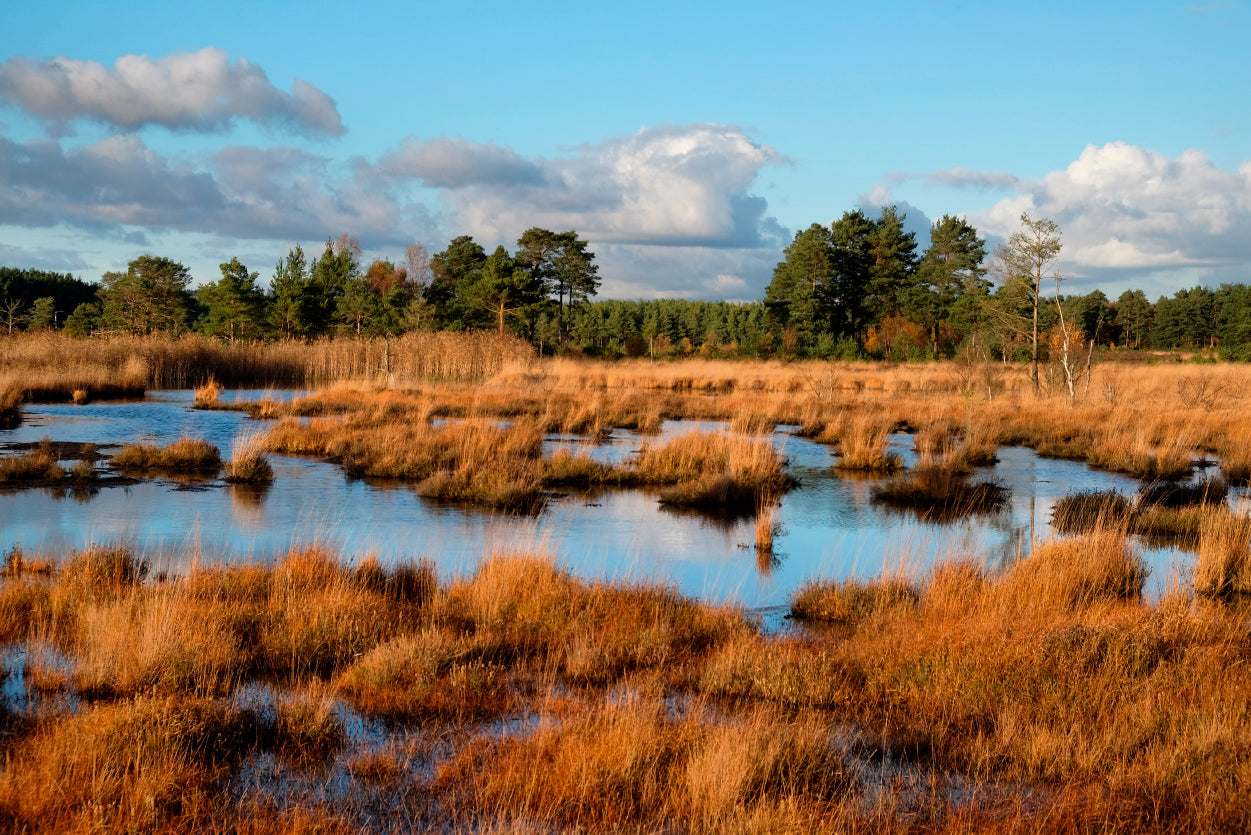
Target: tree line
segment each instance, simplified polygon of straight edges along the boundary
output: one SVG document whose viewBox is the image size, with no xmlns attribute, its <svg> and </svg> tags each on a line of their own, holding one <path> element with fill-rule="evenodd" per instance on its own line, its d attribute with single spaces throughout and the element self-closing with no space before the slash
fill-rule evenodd
<svg viewBox="0 0 1251 835">
<path fill-rule="evenodd" d="M 355 238 L 330 239 L 314 259 L 297 244 L 277 263 L 267 284 L 236 257 L 220 265 L 221 277 L 193 289 L 189 269 L 171 258 L 146 254 L 94 284 L 68 274 L 0 267 L 0 325 L 8 331 L 58 329 L 79 337 L 102 331 L 138 334 L 198 332 L 227 340 L 397 335 L 406 331 L 492 329 L 524 337 L 545 350 L 601 356 L 712 356 L 920 359 L 958 355 L 1031 361 L 1059 350 L 1099 345 L 1138 349 L 1216 349 L 1224 358 L 1251 362 L 1251 288 L 1241 284 L 1189 288 L 1150 302 L 1142 290 L 1127 290 L 1114 301 L 1098 290 L 1084 295 L 1064 295 L 1060 278 L 1049 270 L 1060 250 L 1060 229 L 1052 221 L 1023 216 L 1021 230 L 992 253 L 977 230 L 962 218 L 946 215 L 932 223 L 929 246 L 921 251 L 903 213 L 888 205 L 874 218 L 861 210 L 849 211 L 828 225 L 814 224 L 797 232 L 775 269 L 762 301 L 735 302 L 664 299 L 644 301 L 594 300 L 601 282 L 594 254 L 575 231 L 526 230 L 511 252 L 501 245 L 489 253 L 469 236 L 459 236 L 434 255 L 419 243 L 408 247 L 399 262 L 381 258 L 365 264 Z"/>
</svg>

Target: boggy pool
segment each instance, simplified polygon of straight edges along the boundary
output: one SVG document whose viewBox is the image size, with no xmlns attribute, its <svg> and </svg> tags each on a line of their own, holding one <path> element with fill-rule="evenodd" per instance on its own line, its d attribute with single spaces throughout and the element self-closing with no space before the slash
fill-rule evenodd
<svg viewBox="0 0 1251 835">
<path fill-rule="evenodd" d="M 1048 523 L 1056 499 L 1078 491 L 1115 489 L 1132 495 L 1140 485 L 1132 478 L 1096 471 L 1081 463 L 1043 459 L 1027 448 L 1002 448 L 999 463 L 984 472 L 1012 490 L 1009 504 L 998 513 L 938 524 L 872 502 L 872 480 L 839 476 L 832 468 L 836 460 L 829 448 L 780 431 L 773 438 L 801 485 L 783 498 L 773 560 L 757 559 L 753 519 L 724 520 L 662 507 L 653 491 L 606 490 L 560 494 L 536 517 L 510 516 L 422 499 L 408 485 L 348 478 L 335 464 L 308 458 L 271 456 L 276 482 L 266 489 L 234 487 L 217 480 L 197 484 L 165 479 L 86 491 L 0 490 L 0 546 L 54 559 L 92 543 L 126 543 L 152 560 L 153 570 L 177 573 L 194 563 L 270 560 L 294 546 L 318 544 L 336 551 L 349 561 L 374 553 L 384 562 L 408 558 L 430 558 L 445 579 L 468 573 L 491 550 L 544 549 L 583 579 L 659 580 L 706 601 L 730 601 L 766 614 L 780 612 L 795 589 L 810 578 L 870 577 L 902 566 L 920 573 L 936 561 L 969 555 L 994 567 L 1012 561 L 1038 541 L 1057 536 Z M 159 391 L 142 400 L 84 405 L 26 405 L 21 427 L 0 432 L 0 446 L 43 439 L 104 445 L 140 442 L 165 443 L 183 436 L 208 439 L 228 458 L 232 441 L 242 433 L 263 431 L 270 425 L 235 412 L 193 410 L 191 391 Z M 694 430 L 727 431 L 724 424 L 669 421 L 658 440 L 618 429 L 606 444 L 553 435 L 547 449 L 576 446 L 603 460 L 627 458 L 645 444 Z M 1193 557 L 1175 548 L 1143 548 L 1151 569 L 1150 590 L 1154 595 L 1186 571 Z M 228 391 L 223 399 L 294 396 L 292 392 Z M 911 437 L 899 434 L 891 443 L 909 465 L 913 458 Z"/>
</svg>

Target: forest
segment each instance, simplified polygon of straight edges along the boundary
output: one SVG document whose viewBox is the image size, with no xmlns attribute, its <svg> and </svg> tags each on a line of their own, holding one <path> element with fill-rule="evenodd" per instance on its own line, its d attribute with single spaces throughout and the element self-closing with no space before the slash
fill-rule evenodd
<svg viewBox="0 0 1251 835">
<path fill-rule="evenodd" d="M 915 233 L 904 231 L 905 215 L 889 205 L 874 219 L 861 210 L 848 211 L 829 225 L 813 224 L 797 233 L 778 262 L 762 300 L 596 300 L 600 279 L 594 254 L 576 232 L 529 228 L 511 253 L 501 245 L 489 253 L 468 235 L 432 254 L 420 243 L 407 247 L 402 260 L 377 259 L 365 264 L 359 244 L 349 235 L 327 240 L 321 254 L 308 255 L 298 243 L 276 263 L 268 283 L 236 257 L 220 265 L 221 276 L 194 287 L 191 272 L 175 259 L 146 253 L 94 283 L 70 274 L 0 267 L 0 326 L 6 332 L 58 329 L 72 336 L 195 332 L 229 341 L 397 335 L 407 332 L 493 330 L 525 338 L 543 353 L 602 357 L 779 357 L 913 361 L 961 355 L 969 359 L 1029 360 L 1036 349 L 1044 357 L 1061 345 L 1126 351 L 1203 350 L 1224 360 L 1251 361 L 1251 290 L 1247 285 L 1196 286 L 1151 301 L 1142 290 L 1126 290 L 1113 300 L 1099 290 L 1084 294 L 1064 294 L 1062 283 L 1014 258 L 1011 241 L 992 250 L 969 222 L 947 214 L 933 223 L 928 247 L 921 251 Z M 1059 228 L 1049 223 L 1049 267 L 1060 250 Z"/>
</svg>

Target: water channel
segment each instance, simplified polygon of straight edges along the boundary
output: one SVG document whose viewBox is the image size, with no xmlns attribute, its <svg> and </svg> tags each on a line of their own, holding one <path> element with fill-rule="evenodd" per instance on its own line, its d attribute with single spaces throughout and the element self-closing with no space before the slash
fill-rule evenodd
<svg viewBox="0 0 1251 835">
<path fill-rule="evenodd" d="M 196 484 L 164 479 L 87 491 L 0 490 L 0 549 L 19 545 L 25 554 L 54 560 L 91 543 L 125 543 L 150 558 L 155 571 L 178 573 L 194 563 L 271 560 L 300 545 L 322 544 L 351 561 L 373 553 L 384 562 L 409 558 L 430 558 L 445 579 L 467 574 L 490 551 L 547 550 L 579 576 L 590 579 L 660 580 L 707 601 L 731 601 L 767 615 L 783 610 L 793 590 L 810 578 L 868 577 L 902 568 L 920 574 L 936 561 L 969 556 L 994 567 L 1011 562 L 1037 542 L 1057 536 L 1048 523 L 1055 500 L 1078 491 L 1114 489 L 1132 495 L 1140 485 L 1134 478 L 1096 471 L 1081 463 L 1044 459 L 1025 448 L 1001 448 L 999 463 L 984 473 L 1012 490 L 1010 502 L 1002 512 L 945 523 L 931 522 L 873 503 L 872 480 L 839 476 L 832 468 L 836 460 L 829 448 L 779 430 L 773 440 L 801 485 L 783 499 L 773 561 L 760 561 L 754 551 L 754 520 L 719 520 L 662 507 L 652 491 L 606 490 L 559 495 L 536 517 L 511 516 L 424 500 L 409 485 L 348 478 L 337 465 L 312 458 L 271 456 L 276 482 L 268 489 L 238 488 L 217 480 Z M 0 451 L 49 436 L 54 441 L 96 443 L 105 454 L 118 451 L 107 446 L 138 442 L 165 443 L 181 437 L 203 438 L 217 445 L 228 459 L 232 441 L 242 433 L 263 431 L 268 425 L 237 412 L 194 410 L 191 391 L 156 391 L 142 400 L 75 405 L 28 404 L 21 427 L 0 432 Z M 659 439 L 618 430 L 602 445 L 571 437 L 549 437 L 547 448 L 574 447 L 606 461 L 632 456 L 642 445 L 694 430 L 727 431 L 725 424 L 669 421 Z M 1177 548 L 1143 548 L 1151 570 L 1149 593 L 1156 594 L 1185 573 L 1193 558 Z M 891 443 L 908 464 L 914 459 L 911 436 L 897 435 Z M 234 391 L 222 399 L 295 396 L 293 392 Z"/>
</svg>

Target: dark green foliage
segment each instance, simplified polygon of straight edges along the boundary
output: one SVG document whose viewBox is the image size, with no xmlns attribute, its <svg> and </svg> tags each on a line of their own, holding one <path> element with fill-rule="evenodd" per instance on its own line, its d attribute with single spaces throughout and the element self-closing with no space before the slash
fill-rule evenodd
<svg viewBox="0 0 1251 835">
<path fill-rule="evenodd" d="M 84 303 L 78 305 L 64 321 L 64 332 L 78 338 L 89 336 L 98 324 L 100 313 L 100 309 L 98 305 L 91 303 Z"/>
<path fill-rule="evenodd" d="M 1153 329 L 1154 309 L 1142 290 L 1126 290 L 1118 298 L 1115 309 L 1115 319 L 1120 331 L 1124 347 L 1140 348 L 1147 344 Z"/>
<path fill-rule="evenodd" d="M 500 334 L 505 334 L 507 318 L 521 314 L 539 303 L 542 298 L 542 285 L 531 271 L 518 264 L 500 245 L 486 261 L 475 280 L 464 288 L 465 302 L 486 311 L 495 322 Z"/>
<path fill-rule="evenodd" d="M 977 236 L 977 231 L 962 218 L 945 215 L 931 225 L 931 243 L 917 267 L 916 281 L 899 293 L 904 313 L 913 321 L 934 329 L 941 323 L 951 323 L 959 318 L 964 323 L 977 320 L 977 312 L 957 305 L 963 299 L 975 299 L 986 296 L 990 283 L 984 279 L 985 240 Z"/>
<path fill-rule="evenodd" d="M 135 334 L 162 332 L 176 335 L 186 331 L 193 307 L 193 299 L 187 289 L 191 280 L 190 272 L 180 263 L 164 257 L 143 255 L 129 263 L 127 271 L 123 273 L 110 272 L 103 276 L 100 291 L 103 311 L 101 321 L 103 327 Z"/>
<path fill-rule="evenodd" d="M 272 326 L 285 338 L 290 338 L 308 333 L 310 324 L 304 317 L 304 311 L 310 306 L 305 300 L 310 284 L 306 258 L 301 246 L 297 244 L 288 253 L 285 259 L 277 263 L 270 287 L 269 319 Z"/>
<path fill-rule="evenodd" d="M 237 338 L 259 338 L 265 333 L 265 295 L 256 282 L 259 275 L 255 272 L 249 272 L 237 257 L 220 265 L 222 276 L 218 281 L 205 284 L 197 290 L 197 299 L 207 309 L 199 326 L 206 335 L 226 337 L 232 342 Z"/>
<path fill-rule="evenodd" d="M 70 273 L 62 274 L 37 270 L 0 267 L 0 300 L 14 300 L 27 309 L 32 308 L 38 299 L 49 297 L 54 300 L 54 311 L 60 311 L 61 318 L 81 304 L 88 304 L 96 301 L 98 286 L 75 277 Z"/>
<path fill-rule="evenodd" d="M 529 271 L 538 292 L 556 300 L 558 334 L 562 343 L 569 333 L 568 312 L 585 303 L 597 292 L 599 287 L 598 266 L 594 264 L 594 253 L 588 249 L 588 242 L 579 238 L 574 230 L 557 233 L 532 226 L 518 239 L 517 264 Z"/>
<path fill-rule="evenodd" d="M 1172 298 L 1162 297 L 1156 302 L 1154 313 L 1154 326 L 1152 330 L 1152 342 L 1156 347 L 1171 348 L 1190 348 L 1203 347 L 1214 341 L 1218 311 L 1216 294 L 1206 288 L 1197 286 L 1189 289 L 1177 291 Z"/>
<path fill-rule="evenodd" d="M 435 323 L 437 327 L 459 330 L 472 326 L 475 319 L 484 318 L 466 309 L 462 303 L 463 289 L 475 282 L 486 261 L 486 254 L 483 248 L 469 236 L 460 236 L 451 241 L 446 249 L 430 257 L 431 281 L 425 289 L 425 300 L 433 307 Z"/>
<path fill-rule="evenodd" d="M 34 301 L 27 325 L 28 330 L 48 330 L 57 328 L 59 313 L 56 307 L 56 300 L 52 297 L 42 297 Z"/>
</svg>

